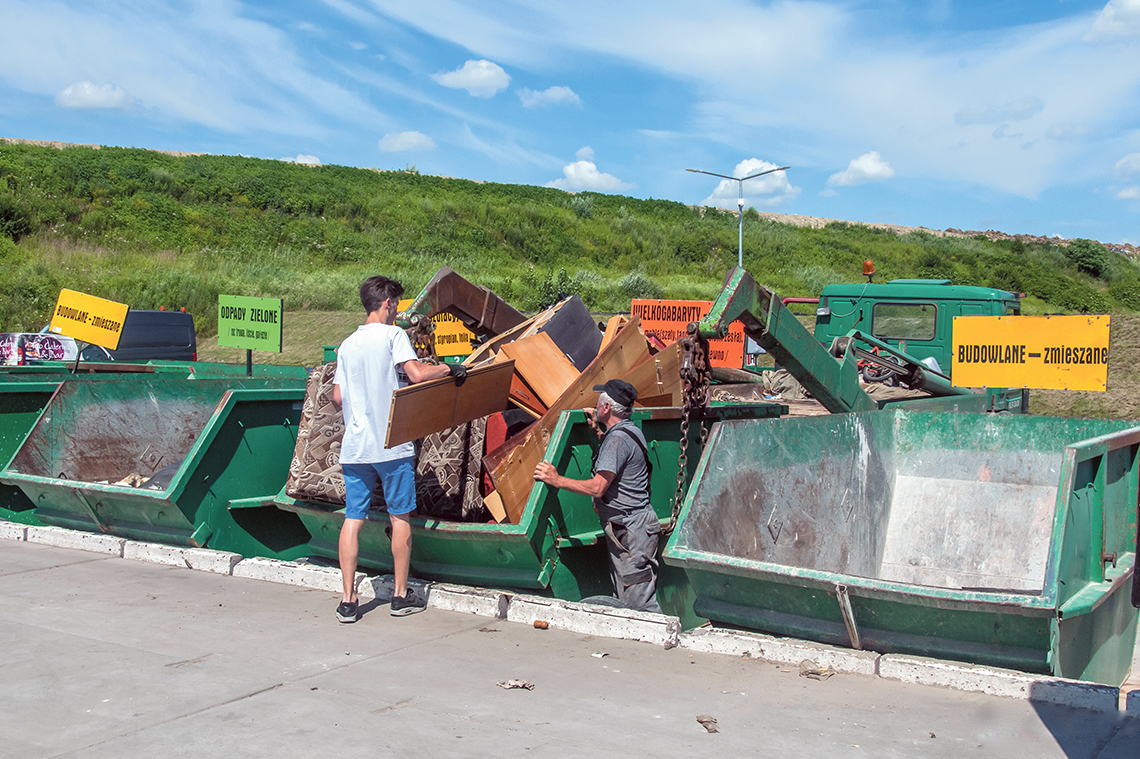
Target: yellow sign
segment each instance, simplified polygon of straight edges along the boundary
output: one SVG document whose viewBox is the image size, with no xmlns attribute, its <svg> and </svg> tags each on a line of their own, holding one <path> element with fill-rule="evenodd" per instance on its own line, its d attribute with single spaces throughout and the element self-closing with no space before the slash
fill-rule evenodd
<svg viewBox="0 0 1140 759">
<path fill-rule="evenodd" d="M 655 299 L 631 299 L 631 315 L 641 317 L 641 328 L 646 335 L 653 335 L 668 345 L 685 336 L 690 322 L 699 320 L 708 314 L 712 306 L 712 301 L 661 300 Z M 745 339 L 743 324 L 735 320 L 725 338 L 709 341 L 709 362 L 713 367 L 742 368 L 744 359 Z"/>
<path fill-rule="evenodd" d="M 460 319 L 449 312 L 444 312 L 433 316 L 436 353 L 438 357 L 457 356 L 466 356 L 472 353 L 471 341 L 476 337 L 472 332 L 465 327 Z M 414 299 L 405 299 L 398 302 L 398 308 L 401 313 L 413 304 Z"/>
<path fill-rule="evenodd" d="M 117 348 L 125 317 L 129 309 L 127 305 L 71 290 L 62 289 L 50 322 L 50 332 L 71 337 L 76 340 L 113 350 Z"/>
<path fill-rule="evenodd" d="M 1061 315 L 1057 316 L 962 316 L 954 318 L 951 375 L 955 387 L 1016 387 L 1100 391 L 1106 390 L 1109 353 L 1110 316 Z"/>
</svg>

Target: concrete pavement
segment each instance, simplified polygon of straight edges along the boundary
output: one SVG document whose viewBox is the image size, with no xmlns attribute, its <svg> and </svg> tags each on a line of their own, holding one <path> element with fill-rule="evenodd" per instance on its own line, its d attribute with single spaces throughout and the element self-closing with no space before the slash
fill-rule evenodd
<svg viewBox="0 0 1140 759">
<path fill-rule="evenodd" d="M 728 756 L 929 757 L 1002 756 L 1115 758 L 1140 756 L 1140 719 L 853 675 L 837 675 L 823 682 L 802 678 L 794 667 L 551 630 L 435 609 L 402 620 L 388 616 L 386 604 L 366 603 L 360 622 L 340 626 L 332 615 L 338 597 L 330 593 L 23 542 L 0 541 L 0 757 L 199 757 L 233 753 L 251 758 L 356 753 L 365 755 L 506 757 L 523 755 L 689 757 L 716 752 Z M 495 683 L 515 678 L 534 683 L 534 690 L 504 690 Z M 708 734 L 696 716 L 713 715 L 720 732 Z"/>
</svg>

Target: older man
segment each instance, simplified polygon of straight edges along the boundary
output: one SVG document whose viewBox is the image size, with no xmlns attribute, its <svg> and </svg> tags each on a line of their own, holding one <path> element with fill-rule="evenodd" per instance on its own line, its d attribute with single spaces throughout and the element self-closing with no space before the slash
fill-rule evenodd
<svg viewBox="0 0 1140 759">
<path fill-rule="evenodd" d="M 624 380 L 612 379 L 593 388 L 600 396 L 594 409 L 585 409 L 587 416 L 606 429 L 589 480 L 577 480 L 560 475 L 553 465 L 543 461 L 535 468 L 534 478 L 551 486 L 592 497 L 606 535 L 612 578 L 617 598 L 627 608 L 661 613 L 661 609 L 656 599 L 656 587 L 658 570 L 657 551 L 660 532 L 660 523 L 649 501 L 649 483 L 650 467 L 645 439 L 640 429 L 629 420 L 632 406 L 637 397 L 636 389 Z"/>
</svg>

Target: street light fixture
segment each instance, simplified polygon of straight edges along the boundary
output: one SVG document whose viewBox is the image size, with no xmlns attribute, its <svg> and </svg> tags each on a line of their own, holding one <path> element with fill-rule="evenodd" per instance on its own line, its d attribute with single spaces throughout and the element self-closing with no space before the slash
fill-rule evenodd
<svg viewBox="0 0 1140 759">
<path fill-rule="evenodd" d="M 739 239 L 738 246 L 738 267 L 743 268 L 743 209 L 744 205 L 743 194 L 743 183 L 748 180 L 779 171 L 787 170 L 791 166 L 786 166 L 768 170 L 740 178 L 715 173 L 697 169 L 685 169 L 689 172 L 709 175 L 738 182 Z"/>
</svg>

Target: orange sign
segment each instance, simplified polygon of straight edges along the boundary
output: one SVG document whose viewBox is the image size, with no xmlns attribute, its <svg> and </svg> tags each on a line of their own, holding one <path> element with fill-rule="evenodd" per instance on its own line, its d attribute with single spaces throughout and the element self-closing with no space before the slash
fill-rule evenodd
<svg viewBox="0 0 1140 759">
<path fill-rule="evenodd" d="M 667 345 L 674 342 L 687 334 L 687 327 L 690 322 L 699 320 L 710 312 L 712 301 L 688 301 L 676 300 L 632 299 L 631 304 L 631 315 L 640 317 L 643 331 L 646 335 L 654 335 Z M 712 366 L 728 368 L 742 368 L 744 360 L 745 338 L 743 325 L 739 322 L 734 322 L 725 338 L 709 341 L 709 358 Z"/>
</svg>

